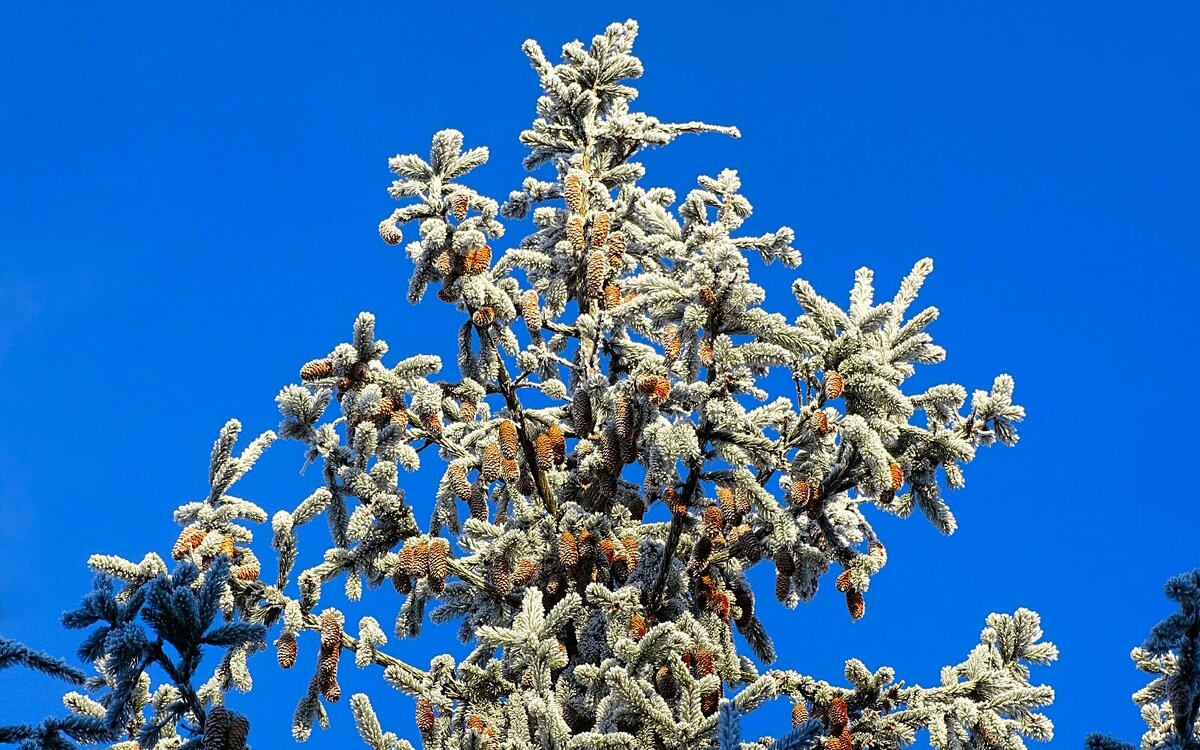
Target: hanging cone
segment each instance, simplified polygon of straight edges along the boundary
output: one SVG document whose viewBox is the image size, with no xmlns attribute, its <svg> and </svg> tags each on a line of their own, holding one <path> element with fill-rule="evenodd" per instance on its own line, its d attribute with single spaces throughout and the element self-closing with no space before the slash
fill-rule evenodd
<svg viewBox="0 0 1200 750">
<path fill-rule="evenodd" d="M 399 244 L 403 239 L 403 234 L 397 225 L 389 218 L 381 221 L 378 226 L 379 233 L 384 242 L 393 246 Z"/>
<path fill-rule="evenodd" d="M 504 457 L 510 459 L 516 459 L 519 452 L 519 445 L 518 432 L 515 424 L 510 419 L 503 419 L 497 424 L 499 440 L 499 444 Z"/>
<path fill-rule="evenodd" d="M 277 651 L 277 659 L 281 668 L 286 669 L 290 669 L 295 663 L 298 651 L 298 644 L 295 634 L 285 631 L 280 636 L 275 643 Z"/>
<path fill-rule="evenodd" d="M 333 362 L 328 358 L 309 361 L 300 369 L 300 376 L 302 380 L 309 381 L 321 379 L 333 376 Z"/>
<path fill-rule="evenodd" d="M 826 400 L 832 400 L 838 398 L 843 392 L 845 383 L 844 378 L 841 374 L 835 371 L 830 371 L 825 373 L 824 388 L 824 396 Z"/>
<path fill-rule="evenodd" d="M 491 264 L 492 258 L 492 250 L 488 245 L 484 244 L 470 249 L 463 260 L 463 272 L 469 275 L 476 275 L 481 274 L 487 271 Z"/>
<path fill-rule="evenodd" d="M 572 214 L 580 214 L 582 208 L 583 198 L 581 182 L 579 176 L 574 174 L 569 174 L 564 181 L 564 196 L 567 207 Z"/>
<path fill-rule="evenodd" d="M 611 224 L 611 217 L 605 212 L 599 212 L 593 219 L 591 223 L 590 236 L 590 244 L 594 247 L 601 248 L 607 243 Z"/>
<path fill-rule="evenodd" d="M 436 717 L 432 706 L 428 700 L 424 698 L 420 698 L 417 702 L 416 707 L 416 714 L 415 718 L 417 727 L 422 734 L 427 734 L 433 729 Z"/>
</svg>

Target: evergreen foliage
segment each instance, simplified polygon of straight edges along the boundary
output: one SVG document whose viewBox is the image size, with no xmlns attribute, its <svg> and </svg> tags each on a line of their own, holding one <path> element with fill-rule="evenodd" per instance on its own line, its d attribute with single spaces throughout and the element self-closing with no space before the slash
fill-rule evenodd
<svg viewBox="0 0 1200 750">
<path fill-rule="evenodd" d="M 901 748 L 927 729 L 934 748 L 1023 748 L 1026 739 L 1049 740 L 1051 689 L 1030 683 L 1030 668 L 1057 656 L 1030 610 L 990 615 L 977 646 L 930 689 L 897 680 L 893 669 L 846 661 L 843 686 L 780 668 L 746 574 L 756 564 L 775 568 L 777 598 L 790 608 L 813 598 L 831 570 L 852 619 L 864 617 L 871 579 L 889 559 L 870 514 L 922 515 L 944 534 L 958 525 L 941 489 L 963 487 L 963 468 L 983 445 L 1015 445 L 1023 413 L 1007 374 L 972 394 L 955 383 L 906 392 L 905 380 L 946 353 L 927 333 L 939 310 L 910 310 L 933 262 L 920 259 L 890 299 L 877 300 L 872 271 L 858 270 L 846 309 L 820 295 L 802 278 L 791 285 L 800 313 L 792 319 L 764 308 L 765 290 L 750 279 L 749 255 L 793 269 L 801 262 L 790 227 L 755 236 L 738 232 L 752 210 L 736 171 L 701 177 L 681 201 L 670 188 L 647 186 L 638 154 L 692 132 L 739 136 L 735 127 L 667 122 L 631 109 L 643 64 L 631 53 L 637 25 L 612 24 L 588 46 L 571 41 L 555 65 L 532 40 L 523 45 L 542 86 L 535 122 L 521 135 L 530 176 L 502 202 L 476 192 L 464 179 L 489 156 L 453 129 L 435 133 L 429 156 L 396 155 L 390 194 L 403 204 L 378 226 L 385 243 L 398 246 L 416 223 L 408 297 L 416 304 L 430 288 L 462 314 L 456 377 L 443 378 L 440 358 L 416 353 L 389 364 L 369 312 L 355 319 L 351 340 L 308 362 L 278 396 L 280 438 L 302 442 L 322 477 L 307 499 L 269 518 L 278 566 L 267 573 L 248 546 L 268 512 L 228 491 L 277 437 L 266 431 L 235 458 L 239 423 L 226 423 L 213 447 L 207 499 L 179 507 L 174 573 L 152 552 L 139 563 L 104 554 L 91 557 L 97 586 L 63 622 L 90 631 L 79 653 L 99 674 L 63 700 L 76 717 L 36 727 L 5 728 L 0 739 L 48 749 L 102 741 L 121 749 L 243 748 L 249 724 L 224 705 L 226 691 L 252 689 L 247 657 L 263 647 L 270 627 L 280 665 L 292 668 L 299 648 L 316 648 L 318 661 L 294 712 L 293 735 L 303 742 L 340 698 L 340 654 L 349 649 L 358 668 L 380 668 L 386 684 L 411 696 L 422 747 L 437 750 L 715 747 L 721 750 Z M 335 607 L 318 608 L 323 587 L 339 580 L 351 601 L 388 581 L 402 597 L 391 633 L 399 640 L 418 636 L 427 613 L 437 625 L 455 622 L 471 651 L 461 662 L 441 654 L 424 669 L 391 656 L 380 621 L 364 616 L 354 628 Z M 425 461 L 443 471 L 430 520 L 422 527 L 401 487 L 400 471 L 417 471 Z M 779 697 L 793 702 L 793 729 L 760 739 L 743 739 L 738 718 Z M 375 750 L 410 750 L 412 745 L 384 727 L 365 693 L 348 699 L 362 740 Z M 332 545 L 300 572 L 299 528 L 324 516 Z M 532 220 L 534 231 L 497 254 L 490 245 L 506 235 L 502 221 Z M 7 645 L 15 659 L 75 679 L 67 667 Z M 195 687 L 204 646 L 224 652 L 211 678 Z M 795 393 L 771 394 L 763 384 L 772 371 L 790 374 Z M 647 522 L 646 510 L 661 502 L 670 520 Z M 1163 632 L 1145 658 L 1157 658 L 1173 632 Z M 149 667 L 169 680 L 151 692 Z M 386 725 L 404 732 L 408 722 L 387 716 Z"/>
<path fill-rule="evenodd" d="M 1170 579 L 1165 586 L 1166 596 L 1179 604 L 1180 610 L 1154 626 L 1146 640 L 1131 652 L 1131 657 L 1139 670 L 1155 676 L 1149 684 L 1133 694 L 1133 701 L 1141 710 L 1141 716 L 1149 728 L 1141 739 L 1140 750 L 1197 750 L 1200 746 L 1200 568 Z M 1085 742 L 1090 750 L 1133 750 L 1133 746 L 1108 736 L 1097 733 L 1089 736 Z"/>
</svg>

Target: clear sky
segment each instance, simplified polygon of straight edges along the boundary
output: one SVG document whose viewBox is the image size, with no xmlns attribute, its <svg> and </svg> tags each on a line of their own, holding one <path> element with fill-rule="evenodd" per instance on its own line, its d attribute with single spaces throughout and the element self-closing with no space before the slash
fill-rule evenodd
<svg viewBox="0 0 1200 750">
<path fill-rule="evenodd" d="M 764 591 L 764 619 L 777 638 L 781 665 L 838 682 L 846 657 L 893 666 L 906 681 L 930 685 L 973 646 L 988 612 L 1035 608 L 1062 659 L 1034 676 L 1056 688 L 1054 747 L 1078 747 L 1085 732 L 1102 729 L 1136 741 L 1143 728 L 1129 694 L 1146 682 L 1127 654 L 1171 608 L 1160 592 L 1166 577 L 1200 565 L 1190 439 L 1197 419 L 1195 282 L 1197 246 L 1200 6 L 1193 3 L 981 3 L 840 5 L 550 3 L 534 14 L 506 4 L 438 3 L 73 4 L 0 3 L 0 406 L 7 418 L 0 439 L 0 633 L 64 656 L 74 653 L 80 633 L 60 630 L 57 617 L 89 588 L 88 554 L 167 555 L 176 533 L 172 509 L 205 493 L 208 450 L 225 419 L 241 418 L 250 437 L 278 424 L 273 398 L 304 363 L 348 339 L 355 314 L 371 309 L 394 358 L 427 351 L 453 360 L 455 314 L 432 299 L 417 309 L 403 301 L 410 263 L 376 236 L 376 223 L 392 211 L 386 157 L 427 150 L 433 131 L 453 126 L 493 154 L 471 185 L 500 200 L 524 178 L 517 134 L 533 119 L 537 84 L 519 45 L 532 36 L 549 52 L 630 16 L 641 22 L 641 108 L 668 121 L 697 119 L 740 127 L 743 138 L 689 137 L 647 156 L 648 184 L 690 190 L 697 175 L 738 168 L 755 209 L 750 232 L 794 226 L 804 275 L 826 296 L 845 301 L 855 268 L 868 264 L 886 295 L 918 258 L 932 256 L 936 267 L 921 300 L 943 310 L 932 331 L 949 360 L 920 374 L 912 388 L 945 381 L 986 389 L 997 372 L 1011 372 L 1028 415 L 1018 447 L 985 449 L 967 471 L 968 487 L 949 495 L 961 529 L 946 539 L 922 518 L 878 520 L 891 560 L 869 591 L 865 620 L 852 624 L 830 580 L 814 602 L 788 612 Z M 290 717 L 316 656 L 310 638 L 294 673 L 282 673 L 269 652 L 252 659 L 256 690 L 229 703 L 252 718 L 255 747 L 289 747 Z M 295 506 L 320 480 L 299 475 L 301 446 L 277 444 L 240 487 L 270 512 Z M 33 719 L 59 710 L 60 685 L 11 670 L 0 674 L 0 723 Z M 415 740 L 411 701 L 345 661 L 342 692 L 369 691 L 389 729 Z M 422 640 L 388 645 L 418 666 L 454 642 L 432 626 Z M 764 278 L 770 308 L 795 316 L 789 273 L 776 266 Z M 310 747 L 347 747 L 353 724 L 344 701 Z M 400 599 L 380 588 L 349 614 L 374 613 L 389 631 Z M 425 510 L 437 470 L 404 480 L 415 505 Z M 787 708 L 781 704 L 748 724 L 748 735 L 782 729 Z M 261 558 L 272 560 L 266 527 L 255 542 Z"/>
</svg>

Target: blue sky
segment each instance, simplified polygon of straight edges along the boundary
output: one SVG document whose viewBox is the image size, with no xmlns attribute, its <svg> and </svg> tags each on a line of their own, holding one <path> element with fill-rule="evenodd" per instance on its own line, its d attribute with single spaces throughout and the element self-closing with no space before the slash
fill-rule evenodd
<svg viewBox="0 0 1200 750">
<path fill-rule="evenodd" d="M 1011 372 L 1028 415 L 1018 448 L 984 450 L 950 500 L 961 530 L 945 539 L 921 518 L 878 520 L 891 560 L 871 588 L 866 619 L 852 625 L 832 585 L 794 612 L 762 598 L 784 665 L 836 682 L 847 657 L 893 666 L 907 682 L 930 685 L 973 646 L 988 612 L 1035 608 L 1062 659 L 1034 676 L 1056 688 L 1054 746 L 1073 747 L 1092 729 L 1137 739 L 1143 728 L 1129 694 L 1144 683 L 1127 654 L 1170 609 L 1160 590 L 1166 577 L 1200 565 L 1192 532 L 1200 516 L 1187 466 L 1195 420 L 1195 252 L 1199 238 L 1197 4 L 975 3 L 846 7 L 689 3 L 686 10 L 616 3 L 550 5 L 535 14 L 469 3 L 185 5 L 0 4 L 0 402 L 8 421 L 0 436 L 0 634 L 67 656 L 80 635 L 60 630 L 57 617 L 89 587 L 88 554 L 167 554 L 176 532 L 171 510 L 204 494 L 210 444 L 227 418 L 241 418 L 249 436 L 278 425 L 273 397 L 303 363 L 347 339 L 356 313 L 371 309 L 394 357 L 429 351 L 452 358 L 455 317 L 433 300 L 416 309 L 404 303 L 409 262 L 379 241 L 374 226 L 389 212 L 387 156 L 427 150 L 432 132 L 453 126 L 493 154 L 472 185 L 500 199 L 521 182 L 519 134 L 532 118 L 537 82 L 518 46 L 532 36 L 549 52 L 630 16 L 640 20 L 641 108 L 668 121 L 697 119 L 740 127 L 743 138 L 692 137 L 647 155 L 648 183 L 687 191 L 698 175 L 736 167 L 755 209 L 749 231 L 794 226 L 806 276 L 824 295 L 845 301 L 855 268 L 870 265 L 883 295 L 924 255 L 936 263 L 921 300 L 943 310 L 931 332 L 950 356 L 912 381 L 987 388 L 996 372 Z M 288 746 L 291 712 L 315 657 L 315 641 L 293 675 L 280 672 L 269 652 L 252 660 L 257 690 L 229 703 L 250 715 L 257 747 Z M 271 511 L 293 507 L 319 480 L 299 476 L 300 446 L 277 444 L 243 483 L 241 492 Z M 9 671 L 0 675 L 2 723 L 57 712 L 60 685 Z M 389 729 L 415 739 L 411 701 L 345 663 L 343 692 L 369 691 Z M 389 647 L 418 666 L 455 643 L 432 627 L 421 640 Z M 309 746 L 346 747 L 353 725 L 344 702 Z M 789 274 L 774 267 L 764 278 L 769 307 L 794 316 Z M 388 629 L 400 600 L 381 588 L 350 614 L 375 613 Z M 747 726 L 754 736 L 777 729 L 788 708 L 779 704 Z M 424 509 L 437 471 L 409 478 L 409 496 Z M 269 560 L 269 529 L 255 546 Z"/>
</svg>

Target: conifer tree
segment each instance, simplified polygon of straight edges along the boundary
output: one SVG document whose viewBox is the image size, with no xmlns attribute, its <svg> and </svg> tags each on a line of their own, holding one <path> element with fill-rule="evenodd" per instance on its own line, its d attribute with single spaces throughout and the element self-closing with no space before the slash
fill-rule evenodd
<svg viewBox="0 0 1200 750">
<path fill-rule="evenodd" d="M 428 157 L 397 155 L 390 194 L 402 204 L 378 226 L 386 244 L 403 246 L 412 268 L 407 299 L 419 303 L 431 288 L 461 316 L 456 368 L 416 351 L 392 358 L 369 312 L 357 316 L 349 342 L 320 348 L 276 398 L 283 422 L 234 455 L 241 424 L 226 423 L 212 450 L 207 498 L 178 507 L 173 573 L 153 551 L 140 562 L 95 555 L 96 589 L 64 623 L 91 630 L 80 653 L 98 673 L 63 701 L 94 733 L 81 737 L 61 723 L 0 733 L 0 739 L 43 748 L 101 741 L 120 749 L 244 748 L 249 722 L 225 703 L 252 686 L 248 658 L 271 643 L 281 666 L 299 671 L 297 653 L 316 653 L 316 670 L 298 684 L 292 734 L 303 742 L 342 697 L 338 674 L 351 667 L 377 670 L 384 685 L 412 696 L 413 716 L 377 716 L 365 693 L 347 698 L 363 742 L 375 750 L 435 749 L 502 750 L 601 748 L 898 748 L 926 729 L 934 748 L 1018 748 L 1051 737 L 1052 723 L 1037 710 L 1053 701 L 1052 689 L 1030 683 L 1030 665 L 1049 663 L 1057 654 L 1031 611 L 989 615 L 978 645 L 931 688 L 898 681 L 893 669 L 851 659 L 833 682 L 774 665 L 776 651 L 759 615 L 772 593 L 753 589 L 746 573 L 756 565 L 774 569 L 774 597 L 791 609 L 821 593 L 845 598 L 850 620 L 865 616 L 871 580 L 889 559 L 871 516 L 921 514 L 945 535 L 957 526 L 942 489 L 963 487 L 963 468 L 983 445 L 1015 445 L 1023 413 L 1007 374 L 972 394 L 955 383 L 906 392 L 906 378 L 945 357 L 928 332 L 937 308 L 911 309 L 933 262 L 920 259 L 890 298 L 877 299 L 871 270 L 858 270 L 845 309 L 796 278 L 791 316 L 764 308 L 765 290 L 751 280 L 750 254 L 792 270 L 801 262 L 788 227 L 755 236 L 739 232 L 752 209 L 735 170 L 700 176 L 687 194 L 649 184 L 638 154 L 687 134 L 740 135 L 734 127 L 666 122 L 632 108 L 643 63 L 631 53 L 638 26 L 613 23 L 589 45 L 571 41 L 553 64 L 533 40 L 523 46 L 542 87 L 532 126 L 520 134 L 530 175 L 502 203 L 471 188 L 470 172 L 489 158 L 455 129 L 435 133 Z M 300 441 L 320 474 L 310 495 L 274 515 L 229 491 L 277 438 Z M 414 665 L 394 656 L 388 641 L 418 637 L 427 615 L 438 627 L 455 624 L 470 654 Z M 355 601 L 366 587 L 394 587 L 396 606 L 355 623 L 320 601 L 323 588 L 336 583 Z M 740 717 L 777 698 L 792 703 L 793 726 L 761 740 L 741 736 Z M 430 518 L 417 518 L 401 474 L 422 470 L 442 473 Z M 330 533 L 328 550 L 301 550 L 297 530 L 323 517 Z M 250 548 L 254 530 L 268 522 L 277 559 L 265 567 Z M 209 679 L 196 676 L 204 645 L 225 649 Z M 793 386 L 774 394 L 765 387 L 771 373 L 789 375 Z M 534 231 L 515 242 L 504 237 L 524 219 Z M 668 511 L 661 522 L 646 518 L 657 503 Z M 151 671 L 167 680 L 151 690 Z"/>
</svg>

